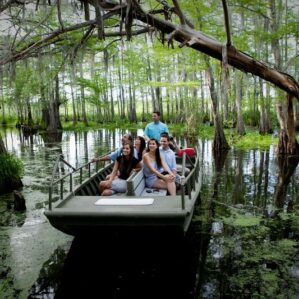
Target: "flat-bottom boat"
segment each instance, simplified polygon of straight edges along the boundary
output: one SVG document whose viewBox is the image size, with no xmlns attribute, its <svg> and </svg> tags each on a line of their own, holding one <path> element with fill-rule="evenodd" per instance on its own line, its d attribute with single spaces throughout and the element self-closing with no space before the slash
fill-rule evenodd
<svg viewBox="0 0 299 299">
<path fill-rule="evenodd" d="M 61 155 L 57 157 L 49 189 L 49 208 L 45 211 L 45 215 L 53 226 L 64 233 L 74 235 L 99 229 L 117 229 L 136 228 L 140 229 L 163 228 L 174 229 L 184 233 L 188 230 L 194 210 L 195 205 L 200 198 L 201 180 L 199 163 L 200 157 L 196 148 L 195 156 L 191 158 L 185 154 L 181 158 L 182 168 L 181 173 L 185 174 L 185 169 L 189 170 L 188 174 L 181 176 L 181 184 L 176 196 L 169 196 L 166 190 L 146 188 L 142 170 L 134 173 L 127 179 L 127 192 L 123 194 L 116 194 L 112 196 L 99 196 L 98 191 L 98 185 L 112 170 L 114 162 L 110 162 L 101 167 L 90 162 L 80 167 L 75 168 L 65 161 Z M 68 168 L 66 174 L 65 164 Z"/>
</svg>

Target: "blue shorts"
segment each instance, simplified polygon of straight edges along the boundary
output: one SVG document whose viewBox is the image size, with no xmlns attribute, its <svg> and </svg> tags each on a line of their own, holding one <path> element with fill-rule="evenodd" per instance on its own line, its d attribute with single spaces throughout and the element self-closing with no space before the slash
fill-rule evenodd
<svg viewBox="0 0 299 299">
<path fill-rule="evenodd" d="M 156 175 L 152 174 L 154 175 L 148 176 L 150 177 L 145 177 L 145 183 L 146 187 L 151 188 L 152 188 L 154 184 L 157 180 L 158 179 Z"/>
<path fill-rule="evenodd" d="M 126 180 L 121 179 L 117 178 L 119 179 L 116 179 L 112 181 L 111 189 L 114 195 L 115 192 L 116 193 L 125 193 L 127 190 L 127 184 Z"/>
</svg>

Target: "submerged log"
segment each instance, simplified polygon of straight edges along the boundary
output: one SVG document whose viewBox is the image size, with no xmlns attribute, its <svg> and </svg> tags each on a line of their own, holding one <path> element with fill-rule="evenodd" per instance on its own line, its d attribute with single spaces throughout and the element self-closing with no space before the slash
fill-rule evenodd
<svg viewBox="0 0 299 299">
<path fill-rule="evenodd" d="M 26 210 L 26 204 L 24 196 L 19 191 L 15 190 L 13 191 L 14 195 L 14 210 L 18 211 L 22 211 Z"/>
</svg>

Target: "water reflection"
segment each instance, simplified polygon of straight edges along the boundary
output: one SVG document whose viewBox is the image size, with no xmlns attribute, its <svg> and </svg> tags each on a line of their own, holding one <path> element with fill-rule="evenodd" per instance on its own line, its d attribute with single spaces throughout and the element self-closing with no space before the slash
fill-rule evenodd
<svg viewBox="0 0 299 299">
<path fill-rule="evenodd" d="M 61 278 L 62 270 L 64 262 L 66 258 L 66 250 L 60 246 L 55 249 L 55 251 L 51 255 L 48 261 L 45 262 L 39 274 L 38 278 L 29 291 L 29 295 L 28 298 L 40 298 L 44 297 L 49 298 L 53 298 L 58 287 L 59 282 Z"/>
<path fill-rule="evenodd" d="M 299 277 L 293 269 L 297 267 L 297 261 L 299 257 L 299 212 L 296 208 L 299 193 L 297 161 L 280 160 L 278 165 L 274 150 L 272 146 L 269 151 L 252 150 L 247 152 L 232 150 L 228 153 L 226 161 L 214 159 L 215 172 L 211 179 L 205 176 L 202 198 L 206 198 L 201 205 L 204 210 L 206 227 L 210 232 L 206 261 L 200 266 L 201 270 L 199 275 L 202 279 L 199 298 L 251 298 L 256 296 L 260 298 L 295 298 L 299 293 Z M 289 285 L 286 290 L 285 285 Z"/>
<path fill-rule="evenodd" d="M 194 294 L 196 279 L 196 272 L 198 264 L 198 240 L 196 245 L 195 236 L 182 238 L 171 232 L 162 233 L 160 232 L 143 231 L 104 232 L 87 236 L 75 237 L 65 263 L 61 284 L 54 298 L 103 298 L 107 299 L 118 298 L 139 298 L 163 298 L 183 299 L 194 298 Z"/>
<path fill-rule="evenodd" d="M 278 159 L 279 170 L 278 177 L 278 182 L 275 193 L 275 203 L 278 208 L 282 209 L 285 207 L 288 212 L 290 212 L 293 210 L 293 206 L 294 202 L 293 198 L 287 198 L 287 194 L 288 188 L 287 188 L 294 173 L 297 167 L 299 161 L 299 157 L 289 157 L 287 158 L 283 156 L 279 156 Z"/>
</svg>

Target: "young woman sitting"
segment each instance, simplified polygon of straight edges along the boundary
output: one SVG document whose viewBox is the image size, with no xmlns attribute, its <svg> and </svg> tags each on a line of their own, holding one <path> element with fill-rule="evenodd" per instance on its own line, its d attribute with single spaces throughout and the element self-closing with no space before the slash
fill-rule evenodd
<svg viewBox="0 0 299 299">
<path fill-rule="evenodd" d="M 160 156 L 159 143 L 154 139 L 150 139 L 148 143 L 148 147 L 146 152 L 143 157 L 143 170 L 145 178 L 145 183 L 146 187 L 151 188 L 163 189 L 167 189 L 170 195 L 176 195 L 175 176 L 171 171 L 168 166 L 164 160 L 163 156 Z M 168 174 L 161 174 L 165 171 Z"/>
<path fill-rule="evenodd" d="M 110 196 L 116 193 L 122 193 L 126 192 L 127 188 L 127 184 L 126 180 L 128 179 L 131 174 L 133 170 L 139 171 L 142 167 L 140 163 L 134 156 L 134 148 L 132 144 L 127 143 L 123 145 L 122 151 L 122 155 L 117 158 L 114 165 L 112 172 L 109 179 L 100 182 L 99 187 L 99 191 L 102 196 Z"/>
</svg>

